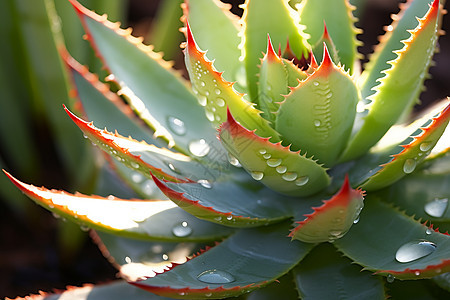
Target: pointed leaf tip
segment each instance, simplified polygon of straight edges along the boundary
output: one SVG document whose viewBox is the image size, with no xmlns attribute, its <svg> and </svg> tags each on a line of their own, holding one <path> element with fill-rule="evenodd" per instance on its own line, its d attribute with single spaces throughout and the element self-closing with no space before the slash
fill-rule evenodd
<svg viewBox="0 0 450 300">
<path fill-rule="evenodd" d="M 328 48 L 325 42 L 323 44 L 324 46 L 323 57 L 321 65 L 324 69 L 329 70 L 333 67 L 333 63 L 329 53 Z"/>
<path fill-rule="evenodd" d="M 275 53 L 271 39 L 269 33 L 267 36 L 268 39 L 267 44 L 267 50 L 265 55 L 265 59 L 266 59 L 270 62 L 280 62 L 281 60 L 279 56 Z"/>
<path fill-rule="evenodd" d="M 323 200 L 324 204 L 319 207 L 314 207 L 314 212 L 310 214 L 305 215 L 306 219 L 297 223 L 297 227 L 293 229 L 289 235 L 293 239 L 297 239 L 304 242 L 314 243 L 330 241 L 331 242 L 344 236 L 358 218 L 361 211 L 364 206 L 364 191 L 352 189 L 349 182 L 348 175 L 345 180 L 340 190 L 329 200 Z"/>
</svg>

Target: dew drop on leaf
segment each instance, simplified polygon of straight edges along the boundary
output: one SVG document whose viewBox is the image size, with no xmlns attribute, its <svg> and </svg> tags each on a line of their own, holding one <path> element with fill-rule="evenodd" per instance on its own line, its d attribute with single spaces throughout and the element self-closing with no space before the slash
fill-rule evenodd
<svg viewBox="0 0 450 300">
<path fill-rule="evenodd" d="M 285 180 L 290 182 L 296 180 L 298 175 L 296 174 L 298 173 L 293 172 L 289 172 L 284 174 L 283 173 L 282 178 Z"/>
<path fill-rule="evenodd" d="M 140 173 L 134 172 L 131 176 L 132 181 L 136 183 L 141 183 L 143 181 L 143 177 Z"/>
<path fill-rule="evenodd" d="M 241 167 L 241 165 L 238 159 L 231 154 L 228 154 L 228 159 L 231 165 L 235 166 L 236 167 Z"/>
<path fill-rule="evenodd" d="M 191 227 L 189 227 L 188 223 L 185 221 L 179 224 L 175 225 L 172 229 L 172 232 L 174 236 L 179 237 L 186 237 L 192 234 L 193 231 Z"/>
<path fill-rule="evenodd" d="M 254 171 L 256 172 L 251 172 L 251 175 L 253 179 L 258 180 L 262 180 L 264 176 L 265 175 L 261 172 L 260 172 Z"/>
<path fill-rule="evenodd" d="M 270 159 L 271 158 L 271 154 L 269 153 L 267 153 L 263 155 L 263 158 L 266 159 Z"/>
<path fill-rule="evenodd" d="M 266 149 L 260 149 L 259 152 L 260 154 L 264 154 L 268 152 L 267 151 Z"/>
<path fill-rule="evenodd" d="M 186 134 L 186 129 L 185 125 L 183 121 L 177 118 L 170 116 L 168 118 L 168 126 L 172 132 L 180 136 Z"/>
<path fill-rule="evenodd" d="M 309 177 L 307 176 L 302 176 L 298 178 L 295 182 L 296 185 L 299 186 L 303 186 L 308 183 L 309 179 Z"/>
<path fill-rule="evenodd" d="M 189 151 L 194 155 L 198 157 L 202 157 L 206 156 L 209 152 L 210 151 L 210 147 L 203 138 L 199 140 L 196 140 L 189 143 Z"/>
<path fill-rule="evenodd" d="M 273 159 L 269 159 L 267 162 L 267 165 L 270 167 L 276 167 L 280 165 L 282 161 L 281 159 L 271 158 Z"/>
<path fill-rule="evenodd" d="M 432 230 L 429 228 L 426 229 L 426 234 L 428 235 L 432 234 Z"/>
<path fill-rule="evenodd" d="M 443 216 L 446 211 L 448 207 L 448 198 L 444 198 L 440 199 L 441 198 L 437 198 L 432 201 L 425 204 L 424 209 L 427 214 L 433 217 L 439 218 Z"/>
<path fill-rule="evenodd" d="M 406 159 L 403 166 L 403 171 L 407 174 L 411 173 L 415 170 L 416 164 L 416 160 L 414 159 Z"/>
<path fill-rule="evenodd" d="M 220 95 L 221 94 L 221 90 L 217 88 L 214 90 L 214 91 L 216 95 Z"/>
<path fill-rule="evenodd" d="M 211 189 L 212 187 L 211 181 L 210 183 L 209 181 L 205 179 L 202 179 L 197 181 L 201 186 L 203 186 L 204 188 Z"/>
<path fill-rule="evenodd" d="M 225 105 L 225 100 L 222 98 L 218 97 L 216 100 L 216 102 L 217 106 L 222 107 L 226 106 Z"/>
<path fill-rule="evenodd" d="M 394 282 L 395 278 L 392 274 L 388 274 L 386 280 L 387 278 L 387 282 L 390 283 Z"/>
<path fill-rule="evenodd" d="M 282 174 L 286 172 L 287 171 L 287 167 L 285 166 L 279 165 L 281 166 L 276 167 L 276 171 L 280 174 Z"/>
<path fill-rule="evenodd" d="M 162 257 L 163 260 L 165 261 L 169 260 L 169 256 L 167 254 L 163 254 Z"/>
<path fill-rule="evenodd" d="M 425 240 L 421 240 L 417 241 L 412 241 L 405 244 L 400 247 L 397 251 L 395 257 L 398 262 L 405 263 L 413 261 L 424 257 L 434 252 L 437 246 L 433 243 Z"/>
<path fill-rule="evenodd" d="M 321 125 L 321 121 L 319 120 L 314 120 L 314 125 L 315 127 L 319 127 Z"/>
<path fill-rule="evenodd" d="M 422 143 L 421 143 L 419 147 L 421 151 L 425 152 L 429 150 L 430 150 L 430 149 L 432 145 L 432 143 L 430 142 L 424 142 Z"/>
<path fill-rule="evenodd" d="M 211 269 L 213 270 L 208 270 L 201 273 L 197 276 L 197 279 L 202 282 L 212 284 L 224 284 L 234 282 L 235 280 L 234 276 L 229 273 L 228 272 L 215 269 Z"/>
<path fill-rule="evenodd" d="M 207 98 L 203 95 L 198 95 L 198 101 L 201 106 L 206 106 L 207 104 Z"/>
</svg>

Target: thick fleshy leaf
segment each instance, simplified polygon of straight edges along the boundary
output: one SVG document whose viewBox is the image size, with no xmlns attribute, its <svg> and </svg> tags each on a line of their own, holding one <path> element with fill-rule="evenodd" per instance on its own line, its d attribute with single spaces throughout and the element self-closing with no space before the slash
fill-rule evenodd
<svg viewBox="0 0 450 300">
<path fill-rule="evenodd" d="M 395 51 L 399 50 L 405 46 L 401 41 L 408 39 L 411 36 L 408 30 L 412 30 L 417 26 L 418 22 L 417 17 L 424 16 L 426 13 L 432 0 L 426 1 L 410 0 L 405 3 L 400 4 L 401 11 L 396 15 L 392 15 L 392 24 L 386 27 L 386 33 L 380 38 L 380 42 L 375 48 L 375 50 L 371 56 L 369 61 L 366 65 L 359 81 L 363 101 L 374 92 L 373 88 L 380 83 L 377 80 L 384 76 L 382 71 L 390 68 L 391 66 L 388 62 L 397 58 Z"/>
<path fill-rule="evenodd" d="M 305 215 L 306 219 L 299 222 L 295 222 L 299 225 L 293 229 L 289 236 L 300 241 L 311 243 L 316 243 L 336 240 L 344 236 L 354 223 L 358 220 L 360 213 L 364 206 L 364 193 L 360 190 L 353 190 L 350 185 L 347 177 L 339 192 L 330 199 L 323 201 L 323 205 L 319 207 L 314 207 L 314 212 L 309 214 Z"/>
<path fill-rule="evenodd" d="M 429 125 L 424 126 L 420 129 L 421 133 L 416 133 L 412 136 L 413 140 L 408 144 L 402 144 L 402 151 L 392 156 L 393 158 L 388 163 L 384 164 L 380 170 L 366 181 L 361 187 L 367 190 L 375 190 L 389 185 L 396 181 L 405 175 L 413 172 L 418 164 L 428 155 L 430 150 L 434 147 L 446 128 L 450 120 L 450 104 L 437 117 L 433 118 Z"/>
<path fill-rule="evenodd" d="M 374 276 L 369 272 L 365 271 L 361 272 L 361 268 L 355 265 L 347 258 L 338 253 L 334 247 L 329 244 L 324 244 L 315 247 L 297 267 L 293 269 L 294 276 L 301 299 L 307 300 L 320 299 L 385 299 L 384 287 L 380 277 Z"/>
<path fill-rule="evenodd" d="M 324 25 L 324 31 L 322 36 L 320 40 L 314 45 L 313 50 L 314 55 L 318 57 L 323 57 L 324 44 L 325 44 L 330 54 L 331 60 L 332 58 L 333 63 L 337 65 L 340 61 L 336 47 L 330 36 L 327 28 L 325 24 Z"/>
<path fill-rule="evenodd" d="M 397 281 L 390 283 L 386 285 L 387 291 L 388 296 L 389 294 L 389 299 L 403 299 L 426 300 L 435 300 L 450 299 L 450 294 L 449 292 L 439 288 L 439 286 L 435 284 L 432 280 L 426 280 L 404 281 Z M 436 277 L 443 276 L 440 275 Z"/>
<path fill-rule="evenodd" d="M 263 111 L 263 117 L 274 124 L 276 117 L 274 113 L 278 111 L 279 104 L 284 98 L 283 96 L 288 93 L 288 74 L 284 62 L 274 51 L 270 37 L 268 37 L 267 51 L 261 62 L 259 77 L 258 96 L 258 108 Z"/>
<path fill-rule="evenodd" d="M 280 107 L 276 122 L 276 129 L 282 136 L 285 143 L 291 143 L 293 149 L 312 155 L 327 166 L 332 166 L 344 149 L 351 132 L 359 95 L 352 78 L 341 69 L 333 64 L 325 46 L 324 57 L 321 65 L 314 73 L 292 90 Z"/>
<path fill-rule="evenodd" d="M 324 22 L 325 22 L 330 34 L 339 56 L 339 60 L 346 70 L 350 69 L 352 74 L 357 56 L 357 48 L 361 43 L 356 39 L 356 35 L 362 32 L 354 27 L 356 20 L 352 13 L 354 7 L 350 5 L 349 0 L 337 0 L 333 1 L 321 0 L 309 0 L 307 1 L 302 1 L 298 7 L 301 24 L 306 26 L 304 31 L 311 36 L 307 41 L 312 45 L 316 45 L 322 37 L 324 30 Z"/>
<path fill-rule="evenodd" d="M 292 300 L 298 300 L 298 294 L 295 287 L 291 273 L 288 273 L 274 282 L 262 288 L 256 290 L 250 293 L 245 299 L 248 300 L 271 300 L 275 299 Z"/>
<path fill-rule="evenodd" d="M 19 181 L 7 173 L 6 174 L 17 187 L 35 202 L 58 215 L 75 222 L 85 227 L 90 227 L 119 235 L 150 240 L 181 241 L 208 241 L 227 236 L 233 232 L 228 228 L 200 220 L 185 212 L 169 200 L 125 200 L 110 196 L 106 198 L 95 196 L 89 196 L 81 194 L 71 194 L 63 191 L 51 190 L 36 187 Z"/>
<path fill-rule="evenodd" d="M 187 258 L 198 252 L 201 248 L 196 243 L 190 242 L 172 242 L 150 241 L 128 238 L 100 231 L 91 231 L 90 235 L 92 239 L 102 253 L 104 257 L 120 271 L 120 276 L 129 281 L 133 281 L 144 278 L 154 276 L 158 273 L 162 272 L 173 263 L 178 264 L 186 262 Z"/>
<path fill-rule="evenodd" d="M 187 43 L 185 52 L 186 66 L 188 70 L 193 87 L 194 93 L 196 93 L 201 105 L 205 107 L 205 112 L 208 119 L 217 127 L 226 120 L 227 112 L 227 107 L 235 114 L 239 121 L 243 123 L 249 129 L 256 130 L 258 135 L 265 137 L 271 137 L 275 140 L 278 140 L 278 134 L 269 124 L 265 119 L 260 116 L 260 111 L 254 108 L 254 104 L 250 103 L 243 98 L 244 95 L 235 91 L 232 83 L 226 81 L 222 78 L 222 74 L 215 69 L 211 61 L 207 60 L 205 53 L 198 49 L 198 48 L 188 24 L 187 31 Z"/>
<path fill-rule="evenodd" d="M 121 134 L 125 136 L 131 135 L 138 140 L 144 140 L 151 144 L 158 143 L 153 137 L 153 132 L 149 128 L 145 128 L 136 122 L 137 118 L 128 106 L 125 105 L 118 95 L 110 91 L 108 86 L 100 81 L 97 76 L 89 72 L 87 68 L 83 66 L 70 56 L 68 52 L 64 49 L 60 49 L 60 54 L 68 68 L 73 81 L 76 93 L 78 97 L 81 101 L 83 110 L 87 115 L 89 119 L 94 121 L 100 127 L 112 128 L 116 130 Z"/>
<path fill-rule="evenodd" d="M 367 197 L 364 210 L 362 211 L 360 220 L 343 238 L 336 240 L 335 244 L 340 251 L 357 263 L 376 273 L 388 276 L 390 281 L 393 277 L 401 279 L 414 279 L 429 278 L 450 271 L 450 236 L 431 230 L 427 226 L 423 225 L 388 205 L 383 203 L 376 197 Z"/>
<path fill-rule="evenodd" d="M 176 298 L 201 299 L 215 299 L 242 294 L 268 284 L 285 274 L 301 260 L 311 249 L 312 245 L 302 243 L 298 241 L 291 242 L 285 235 L 288 226 L 287 222 L 273 226 L 250 229 L 243 229 L 220 244 L 186 262 L 152 278 L 137 282 L 133 284 L 160 295 Z"/>
<path fill-rule="evenodd" d="M 100 130 L 91 123 L 87 123 L 67 110 L 68 114 L 85 135 L 103 150 L 108 153 L 127 166 L 137 171 L 151 179 L 151 173 L 168 180 L 176 181 L 214 179 L 220 176 L 226 170 L 216 170 L 191 159 L 190 157 L 180 153 L 175 153 L 163 148 L 159 148 L 153 145 L 149 145 L 143 141 L 138 142 L 130 138 L 123 137 L 118 134 L 112 134 L 105 130 Z M 198 148 L 204 151 L 209 151 L 208 144 L 199 144 Z"/>
<path fill-rule="evenodd" d="M 247 187 L 245 181 L 250 178 L 237 178 L 219 181 L 218 182 L 202 181 L 195 183 L 174 184 L 170 182 L 165 182 L 154 178 L 156 184 L 165 194 L 172 201 L 189 213 L 201 219 L 220 224 L 233 227 L 253 227 L 275 223 L 293 216 L 290 207 L 295 200 L 277 194 L 267 188 L 251 189 Z"/>
<path fill-rule="evenodd" d="M 428 68 L 435 50 L 437 36 L 439 9 L 439 0 L 435 0 L 424 18 L 420 19 L 419 25 L 412 31 L 409 39 L 403 41 L 404 47 L 400 50 L 396 51 L 397 57 L 395 60 L 389 62 L 391 68 L 385 71 L 385 76 L 380 80 L 380 84 L 376 88 L 376 92 L 371 98 L 372 102 L 367 110 L 361 113 L 363 123 L 360 128 L 357 128 L 340 160 L 346 161 L 360 156 L 376 143 L 389 129 L 393 125 L 398 121 L 402 114 L 415 104 L 422 87 Z"/>
<path fill-rule="evenodd" d="M 283 147 L 280 143 L 274 144 L 270 142 L 268 138 L 262 138 L 258 136 L 253 132 L 246 129 L 239 124 L 229 112 L 227 122 L 222 125 L 219 133 L 221 141 L 230 154 L 236 158 L 255 180 L 259 180 L 267 186 L 274 190 L 284 194 L 300 196 L 307 196 L 315 193 L 327 186 L 330 180 L 325 169 L 314 160 L 291 150 L 287 147 Z"/>
<path fill-rule="evenodd" d="M 32 295 L 25 298 L 17 298 L 14 300 L 86 300 L 97 299 L 120 300 L 126 299 L 143 300 L 169 300 L 170 298 L 163 297 L 151 294 L 131 285 L 127 282 L 123 281 L 115 281 L 115 282 L 99 285 L 87 284 L 81 287 L 68 286 L 66 291 L 64 291 L 54 294 L 42 292 L 38 295 Z"/>
<path fill-rule="evenodd" d="M 244 76 L 243 64 L 239 59 L 241 52 L 239 48 L 240 39 L 238 35 L 240 27 L 238 23 L 239 19 L 228 10 L 232 7 L 217 0 L 186 0 L 183 6 L 184 14 L 195 37 L 199 48 L 208 50 L 207 55 L 210 60 L 214 60 L 214 64 L 217 69 L 223 72 L 223 77 L 230 82 L 237 82 L 238 87 L 240 83 L 239 78 Z"/>
<path fill-rule="evenodd" d="M 189 155 L 190 143 L 201 138 L 209 144 L 217 143 L 217 150 L 221 147 L 217 142 L 214 131 L 211 127 L 196 99 L 180 76 L 169 70 L 170 64 L 162 60 L 160 56 L 152 51 L 151 47 L 141 44 L 141 40 L 131 36 L 129 30 L 121 30 L 118 23 L 112 23 L 81 6 L 77 1 L 70 0 L 80 17 L 89 39 L 109 70 L 114 74 L 115 81 L 121 86 L 121 94 L 127 97 L 131 105 L 141 117 L 145 121 L 155 130 L 155 134 L 168 140 L 169 145 Z"/>
<path fill-rule="evenodd" d="M 287 40 L 292 50 L 297 58 L 307 57 L 309 53 L 309 46 L 306 41 L 307 36 L 303 32 L 303 27 L 299 25 L 298 16 L 289 5 L 287 0 L 276 0 L 272 1 L 260 0 L 247 0 L 243 6 L 244 12 L 242 18 L 243 23 L 242 50 L 247 79 L 249 95 L 253 99 L 257 99 L 257 77 L 259 60 L 263 56 L 260 54 L 266 50 L 266 38 L 269 33 L 274 45 L 283 45 L 282 51 L 284 51 Z M 267 22 L 267 19 L 276 20 L 276 22 Z"/>
</svg>

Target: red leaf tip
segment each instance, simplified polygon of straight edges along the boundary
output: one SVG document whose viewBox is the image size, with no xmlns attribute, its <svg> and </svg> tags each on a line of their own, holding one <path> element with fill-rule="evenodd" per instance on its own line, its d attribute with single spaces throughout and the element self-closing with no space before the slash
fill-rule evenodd
<svg viewBox="0 0 450 300">
<path fill-rule="evenodd" d="M 280 57 L 275 53 L 272 42 L 270 38 L 270 37 L 269 33 L 267 36 L 268 40 L 267 45 L 267 50 L 265 56 L 266 59 L 270 62 L 280 61 Z"/>
</svg>

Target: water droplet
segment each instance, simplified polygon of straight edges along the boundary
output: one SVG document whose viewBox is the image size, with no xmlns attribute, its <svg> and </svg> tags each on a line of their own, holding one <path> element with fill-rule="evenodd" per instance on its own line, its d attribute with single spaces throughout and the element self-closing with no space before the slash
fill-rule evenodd
<svg viewBox="0 0 450 300">
<path fill-rule="evenodd" d="M 416 164 L 416 160 L 414 159 L 406 159 L 403 166 L 403 171 L 407 174 L 411 173 L 415 170 Z"/>
<path fill-rule="evenodd" d="M 156 190 L 157 189 L 155 183 L 151 180 L 146 180 L 142 186 L 142 188 L 143 192 L 147 195 L 152 195 Z"/>
<path fill-rule="evenodd" d="M 228 154 L 228 159 L 231 165 L 235 166 L 236 167 L 241 167 L 241 165 L 238 159 L 232 155 L 230 154 Z"/>
<path fill-rule="evenodd" d="M 176 225 L 172 228 L 172 232 L 174 236 L 179 237 L 186 237 L 192 234 L 193 231 L 191 227 L 189 227 L 188 223 L 184 221 L 184 222 L 181 223 Z"/>
<path fill-rule="evenodd" d="M 359 222 L 360 218 L 360 216 L 358 215 L 353 222 L 355 224 L 357 224 Z"/>
<path fill-rule="evenodd" d="M 437 246 L 433 243 L 425 240 L 421 240 L 419 241 L 415 241 L 409 242 L 401 246 L 397 251 L 395 257 L 398 262 L 405 263 L 413 261 L 419 259 L 428 255 L 434 252 Z"/>
<path fill-rule="evenodd" d="M 168 119 L 168 125 L 171 130 L 176 134 L 181 136 L 185 134 L 186 134 L 186 128 L 184 122 L 177 118 L 170 116 Z"/>
<path fill-rule="evenodd" d="M 424 209 L 427 214 L 433 217 L 437 217 L 438 218 L 442 217 L 446 211 L 448 207 L 448 198 L 444 198 L 440 199 L 441 198 L 435 198 L 434 200 L 426 204 L 425 203 Z"/>
<path fill-rule="evenodd" d="M 211 297 L 212 295 L 212 293 L 206 293 L 205 296 L 207 297 Z"/>
<path fill-rule="evenodd" d="M 309 179 L 309 177 L 307 176 L 302 176 L 298 178 L 295 182 L 296 185 L 298 186 L 302 186 L 308 183 Z"/>
<path fill-rule="evenodd" d="M 428 235 L 432 234 L 432 230 L 429 228 L 426 229 L 426 234 Z"/>
<path fill-rule="evenodd" d="M 266 159 L 270 159 L 271 158 L 271 154 L 269 153 L 267 153 L 263 155 L 263 158 Z"/>
<path fill-rule="evenodd" d="M 315 81 L 313 83 L 314 86 L 319 86 L 319 82 Z"/>
<path fill-rule="evenodd" d="M 219 221 L 223 220 L 222 219 L 222 217 L 220 216 L 216 217 L 215 216 L 214 220 Z"/>
<path fill-rule="evenodd" d="M 260 172 L 254 171 L 256 172 L 251 172 L 251 175 L 253 179 L 258 180 L 262 180 L 264 176 L 265 175 L 261 172 Z"/>
<path fill-rule="evenodd" d="M 420 274 L 420 271 L 416 271 L 413 273 L 417 276 L 421 275 Z"/>
<path fill-rule="evenodd" d="M 220 95 L 221 94 L 221 90 L 217 88 L 214 90 L 214 91 L 216 95 Z"/>
<path fill-rule="evenodd" d="M 61 216 L 54 212 L 52 214 L 54 218 L 59 219 L 61 218 Z"/>
<path fill-rule="evenodd" d="M 207 104 L 207 98 L 203 95 L 198 95 L 198 101 L 201 106 L 206 106 Z"/>
<path fill-rule="evenodd" d="M 202 179 L 197 181 L 201 186 L 203 186 L 204 188 L 211 189 L 212 187 L 212 186 L 211 182 L 207 181 L 209 180 Z"/>
<path fill-rule="evenodd" d="M 280 165 L 282 161 L 281 159 L 271 158 L 273 159 L 269 159 L 267 162 L 267 165 L 270 167 L 276 167 Z"/>
<path fill-rule="evenodd" d="M 285 166 L 279 165 L 281 166 L 276 167 L 276 171 L 280 174 L 282 174 L 286 172 L 287 171 L 287 167 Z"/>
<path fill-rule="evenodd" d="M 216 100 L 216 102 L 217 106 L 222 107 L 226 106 L 225 105 L 225 100 L 222 98 L 218 97 Z"/>
<path fill-rule="evenodd" d="M 215 120 L 215 117 L 213 112 L 208 110 L 204 112 L 206 113 L 205 114 L 208 120 L 212 122 Z"/>
<path fill-rule="evenodd" d="M 210 147 L 203 138 L 199 140 L 193 141 L 189 143 L 189 151 L 194 155 L 199 157 L 203 157 L 207 155 L 209 153 Z"/>
<path fill-rule="evenodd" d="M 80 229 L 85 232 L 86 232 L 90 230 L 90 228 L 88 226 L 82 225 L 81 224 Z"/>
<path fill-rule="evenodd" d="M 132 259 L 130 257 L 126 256 L 124 259 L 127 264 L 128 264 L 132 263 Z"/>
<path fill-rule="evenodd" d="M 261 205 L 262 204 L 262 200 L 260 199 L 259 199 L 256 201 L 258 205 Z"/>
<path fill-rule="evenodd" d="M 321 121 L 316 119 L 315 121 L 314 119 L 314 125 L 315 127 L 319 127 L 321 125 Z"/>
<path fill-rule="evenodd" d="M 394 282 L 395 278 L 392 274 L 388 274 L 386 278 L 387 282 L 390 283 Z"/>
<path fill-rule="evenodd" d="M 163 260 L 165 261 L 169 260 L 169 256 L 167 254 L 163 254 L 162 257 Z"/>
<path fill-rule="evenodd" d="M 425 152 L 429 150 L 430 150 L 430 149 L 432 145 L 432 143 L 430 142 L 424 142 L 422 143 L 421 143 L 419 147 L 421 151 Z"/>
<path fill-rule="evenodd" d="M 260 148 L 259 153 L 263 155 L 263 154 L 267 153 L 267 150 L 265 149 L 261 149 Z"/>
<path fill-rule="evenodd" d="M 200 81 L 200 86 L 204 87 L 206 85 L 204 81 Z"/>
<path fill-rule="evenodd" d="M 134 172 L 131 176 L 132 181 L 136 183 L 138 183 L 142 182 L 143 178 L 143 177 L 140 173 Z"/>
<path fill-rule="evenodd" d="M 224 284 L 234 282 L 235 280 L 234 276 L 229 273 L 228 272 L 215 269 L 211 269 L 213 270 L 208 270 L 201 273 L 197 276 L 197 279 L 202 282 L 206 283 L 215 284 Z"/>
<path fill-rule="evenodd" d="M 51 204 L 47 206 L 51 209 L 55 208 L 54 207 L 54 205 L 51 205 Z"/>
<path fill-rule="evenodd" d="M 230 215 L 229 216 L 228 215 L 226 219 L 230 221 L 231 219 L 232 221 L 233 217 L 234 216 Z"/>
<path fill-rule="evenodd" d="M 284 174 L 283 173 L 282 178 L 285 180 L 290 182 L 296 180 L 298 175 L 296 174 L 298 173 L 293 172 L 289 172 Z"/>
<path fill-rule="evenodd" d="M 176 172 L 174 173 L 179 173 L 179 171 L 172 163 L 168 163 L 167 165 L 171 171 Z"/>
</svg>

